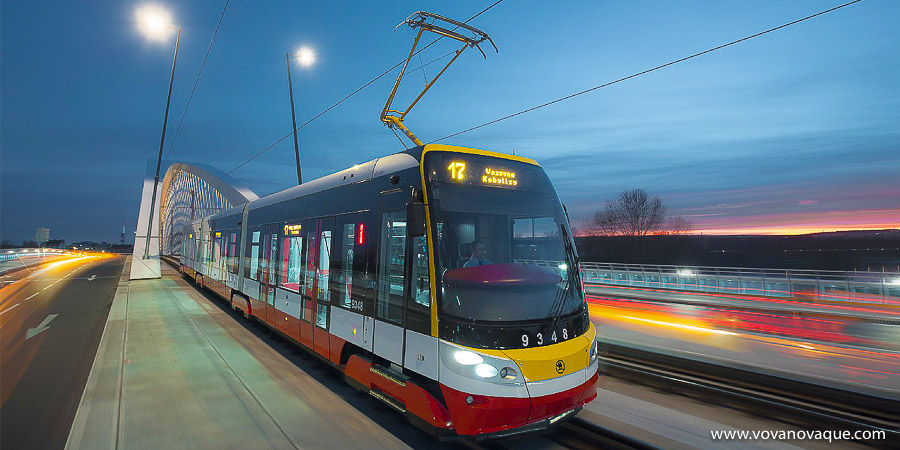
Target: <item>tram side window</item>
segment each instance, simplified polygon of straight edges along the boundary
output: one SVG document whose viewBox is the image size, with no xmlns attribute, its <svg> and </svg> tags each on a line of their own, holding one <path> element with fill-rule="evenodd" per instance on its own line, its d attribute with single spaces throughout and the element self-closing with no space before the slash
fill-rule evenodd
<svg viewBox="0 0 900 450">
<path fill-rule="evenodd" d="M 229 246 L 228 265 L 228 271 L 233 274 L 237 274 L 238 266 L 237 262 L 239 255 L 237 252 L 238 248 L 237 243 L 237 232 L 232 232 Z"/>
<path fill-rule="evenodd" d="M 201 264 L 206 264 L 208 261 L 208 253 L 207 248 L 209 247 L 208 242 L 209 242 L 209 238 L 207 234 L 203 234 L 201 238 L 199 259 Z"/>
<path fill-rule="evenodd" d="M 221 232 L 216 232 L 216 248 L 215 246 L 216 253 L 216 266 L 218 269 L 222 269 L 225 258 L 226 245 L 224 245 Z M 222 276 L 222 274 L 219 275 Z"/>
<path fill-rule="evenodd" d="M 268 276 L 265 277 L 267 283 L 274 286 L 276 284 L 278 267 L 278 232 L 273 232 L 266 241 L 269 242 L 268 249 L 266 256 L 266 261 L 268 265 Z"/>
<path fill-rule="evenodd" d="M 335 274 L 338 287 L 338 293 L 339 303 L 342 307 L 351 308 L 351 298 L 353 278 L 353 270 L 354 248 L 356 241 L 356 229 L 357 225 L 354 223 L 348 223 L 343 226 L 340 260 L 340 270 Z"/>
<path fill-rule="evenodd" d="M 405 251 L 406 235 L 406 221 L 405 212 L 389 212 L 382 214 L 381 232 L 378 273 L 377 317 L 398 324 L 402 324 L 403 308 Z"/>
<path fill-rule="evenodd" d="M 416 237 L 412 242 L 414 246 L 413 251 L 412 272 L 412 297 L 408 303 L 407 320 L 406 327 L 411 330 L 425 334 L 431 333 L 431 316 L 430 312 L 431 298 L 429 270 L 428 249 L 426 237 Z"/>
<path fill-rule="evenodd" d="M 330 259 L 332 243 L 332 232 L 329 230 L 322 230 L 320 234 L 319 249 L 319 265 L 317 291 L 317 298 L 316 325 L 322 328 L 327 328 L 328 305 L 323 303 L 329 302 L 330 293 L 328 288 L 329 284 L 330 270 Z"/>
<path fill-rule="evenodd" d="M 250 253 L 250 259 L 246 276 L 251 279 L 256 280 L 258 279 L 257 274 L 259 266 L 260 246 L 260 231 L 252 231 L 252 237 Z"/>
<path fill-rule="evenodd" d="M 280 285 L 285 289 L 294 292 L 300 292 L 300 288 L 302 280 L 302 242 L 303 238 L 300 236 L 284 237 L 282 244 L 282 255 Z"/>
<path fill-rule="evenodd" d="M 304 295 L 302 299 L 302 310 L 303 320 L 311 321 L 311 316 L 309 303 L 313 294 L 312 290 L 315 286 L 316 264 L 316 231 L 311 231 L 307 233 L 306 241 L 305 262 L 303 270 L 304 287 Z"/>
</svg>

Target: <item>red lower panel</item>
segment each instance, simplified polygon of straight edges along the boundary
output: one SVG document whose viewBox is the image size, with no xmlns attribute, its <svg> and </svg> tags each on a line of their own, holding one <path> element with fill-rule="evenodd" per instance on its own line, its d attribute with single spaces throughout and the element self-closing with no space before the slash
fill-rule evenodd
<svg viewBox="0 0 900 450">
<path fill-rule="evenodd" d="M 285 313 L 273 307 L 275 328 L 285 334 L 287 334 L 288 326 L 288 320 L 289 316 Z"/>
<path fill-rule="evenodd" d="M 408 412 L 420 418 L 429 424 L 437 428 L 446 429 L 452 428 L 452 423 L 449 411 L 436 399 L 413 381 L 409 379 L 404 386 L 371 371 L 372 363 L 354 354 L 349 360 L 345 368 L 345 374 L 369 389 L 376 389 L 388 395 L 402 404 Z"/>
<path fill-rule="evenodd" d="M 340 365 L 341 361 L 340 360 L 343 348 L 346 341 L 340 338 L 333 335 L 329 334 L 330 359 L 335 365 Z"/>
<path fill-rule="evenodd" d="M 472 435 L 500 431 L 520 426 L 526 424 L 531 406 L 531 400 L 527 398 L 490 397 L 477 395 L 472 395 L 474 401 L 472 405 L 466 404 L 466 397 L 471 395 L 442 385 L 441 387 L 457 433 L 463 435 Z"/>
<path fill-rule="evenodd" d="M 279 328 L 277 319 L 278 313 L 274 306 L 266 303 L 266 322 L 271 326 L 277 329 Z"/>
<path fill-rule="evenodd" d="M 528 419 L 529 423 L 534 422 L 558 415 L 585 403 L 585 399 L 589 396 L 592 400 L 596 395 L 596 386 L 599 375 L 595 372 L 593 376 L 584 384 L 568 390 L 554 394 L 538 397 L 531 398 L 532 409 Z"/>
<path fill-rule="evenodd" d="M 287 321 L 286 334 L 290 337 L 298 342 L 302 341 L 301 340 L 299 324 L 300 320 L 292 316 L 288 316 Z"/>
<path fill-rule="evenodd" d="M 305 321 L 300 320 L 300 327 L 301 343 L 308 348 L 313 349 L 313 328 L 311 324 Z"/>
<path fill-rule="evenodd" d="M 242 311 L 251 316 L 251 312 L 249 302 L 243 297 L 235 294 L 232 298 L 232 305 Z"/>
<path fill-rule="evenodd" d="M 314 329 L 314 347 L 315 351 L 326 358 L 329 358 L 330 354 L 329 347 L 329 334 L 328 332 L 317 327 L 313 327 Z"/>
<path fill-rule="evenodd" d="M 253 308 L 252 309 L 253 315 L 265 322 L 266 318 L 267 308 L 265 302 L 253 299 L 252 304 Z"/>
<path fill-rule="evenodd" d="M 466 404 L 466 398 L 471 395 L 442 385 L 442 391 L 451 414 L 456 432 L 461 435 L 472 435 L 497 432 L 540 421 L 558 415 L 582 405 L 596 397 L 598 375 L 596 372 L 586 383 L 565 391 L 545 396 L 529 398 L 514 398 L 473 395 L 473 405 Z"/>
</svg>

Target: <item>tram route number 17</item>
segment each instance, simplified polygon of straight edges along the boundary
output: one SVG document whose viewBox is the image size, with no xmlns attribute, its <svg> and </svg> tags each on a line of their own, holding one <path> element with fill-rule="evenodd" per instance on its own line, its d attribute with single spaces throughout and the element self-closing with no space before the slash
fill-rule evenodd
<svg viewBox="0 0 900 450">
<path fill-rule="evenodd" d="M 450 163 L 448 167 L 448 171 L 450 172 L 450 178 L 457 181 L 463 181 L 465 178 L 466 162 L 455 161 Z"/>
<path fill-rule="evenodd" d="M 543 333 L 537 333 L 535 337 L 536 345 L 540 346 L 545 344 L 545 338 Z M 523 347 L 528 347 L 530 342 L 529 336 L 526 333 L 521 336 Z M 553 330 L 549 338 L 552 343 L 556 343 L 558 340 L 557 331 Z M 568 339 L 568 333 L 566 328 L 563 328 L 561 333 L 563 341 Z"/>
</svg>

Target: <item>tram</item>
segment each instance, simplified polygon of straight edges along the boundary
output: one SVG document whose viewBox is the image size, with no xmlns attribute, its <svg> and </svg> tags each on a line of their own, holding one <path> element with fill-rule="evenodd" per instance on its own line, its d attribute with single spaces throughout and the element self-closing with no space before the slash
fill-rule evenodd
<svg viewBox="0 0 900 450">
<path fill-rule="evenodd" d="M 566 212 L 545 172 L 536 161 L 523 157 L 461 147 L 429 144 L 367 162 L 198 220 L 185 227 L 181 272 L 222 297 L 234 308 L 258 320 L 343 372 L 348 383 L 406 415 L 413 424 L 439 437 L 495 438 L 542 429 L 571 417 L 596 396 L 599 370 L 595 329 L 589 318 L 576 251 Z"/>
</svg>

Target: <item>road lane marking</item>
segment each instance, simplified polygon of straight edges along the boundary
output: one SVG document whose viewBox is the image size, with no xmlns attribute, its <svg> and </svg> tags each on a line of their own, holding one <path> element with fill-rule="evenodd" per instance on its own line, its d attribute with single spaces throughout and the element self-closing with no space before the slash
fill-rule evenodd
<svg viewBox="0 0 900 450">
<path fill-rule="evenodd" d="M 87 277 L 87 281 L 92 281 L 96 279 L 98 275 L 94 274 L 92 275 L 88 278 Z"/>
<path fill-rule="evenodd" d="M 25 297 L 25 301 L 29 300 L 34 297 L 38 295 L 39 293 L 40 292 L 36 292 L 30 296 L 26 298 Z"/>
<path fill-rule="evenodd" d="M 1 312 L 0 311 L 0 315 L 9 311 L 15 308 L 21 304 L 18 303 L 14 305 Z"/>
<path fill-rule="evenodd" d="M 49 314 L 37 327 L 28 329 L 26 333 L 25 341 L 44 331 L 49 328 L 48 324 L 59 314 Z"/>
</svg>

